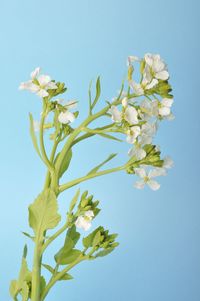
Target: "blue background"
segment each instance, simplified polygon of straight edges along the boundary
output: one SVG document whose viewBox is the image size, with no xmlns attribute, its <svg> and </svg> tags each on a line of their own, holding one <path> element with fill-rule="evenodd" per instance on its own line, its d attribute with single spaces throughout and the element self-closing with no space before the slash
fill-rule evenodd
<svg viewBox="0 0 200 301">
<path fill-rule="evenodd" d="M 28 79 L 30 71 L 39 66 L 54 78 L 66 82 L 70 92 L 65 97 L 78 99 L 81 112 L 80 121 L 87 113 L 87 92 L 89 81 L 100 73 L 102 80 L 102 98 L 108 100 L 115 96 L 126 73 L 126 59 L 128 55 L 143 56 L 145 52 L 159 53 L 168 62 L 175 98 L 173 111 L 176 116 L 175 122 L 164 122 L 155 141 L 161 146 L 164 155 L 168 154 L 172 156 L 175 162 L 175 166 L 168 176 L 160 179 L 162 185 L 159 191 L 153 192 L 146 188 L 141 192 L 133 188 L 134 177 L 121 173 L 100 178 L 81 185 L 82 189 L 88 188 L 101 202 L 102 212 L 93 224 L 101 224 L 119 234 L 120 247 L 112 255 L 94 262 L 84 263 L 72 272 L 76 280 L 58 284 L 48 296 L 47 301 L 62 300 L 78 301 L 83 299 L 98 301 L 102 300 L 167 301 L 200 301 L 200 250 L 199 235 L 200 227 L 199 212 L 200 208 L 199 189 L 199 108 L 199 45 L 198 41 L 199 13 L 199 1 L 192 0 L 186 1 L 171 0 L 167 1 L 104 0 L 98 1 L 66 1 L 62 0 L 6 1 L 1 0 L 0 24 L 1 40 L 0 54 L 1 68 L 1 155 L 1 178 L 0 243 L 1 247 L 0 266 L 0 300 L 11 300 L 7 292 L 10 279 L 17 276 L 23 245 L 27 240 L 19 231 L 29 231 L 27 220 L 27 207 L 41 189 L 45 170 L 33 150 L 28 131 L 28 112 L 32 111 L 37 119 L 40 111 L 40 101 L 36 96 L 18 91 L 19 82 Z M 67 177 L 72 178 L 78 173 L 82 175 L 112 152 L 118 152 L 122 155 L 112 163 L 117 165 L 125 156 L 129 145 L 93 139 L 75 148 L 75 157 Z M 63 214 L 66 210 L 68 202 L 75 190 L 73 189 L 60 198 L 60 210 Z M 45 257 L 46 262 L 51 262 L 52 254 L 61 245 L 60 240 Z M 32 255 L 32 247 L 30 242 L 30 256 Z"/>
</svg>

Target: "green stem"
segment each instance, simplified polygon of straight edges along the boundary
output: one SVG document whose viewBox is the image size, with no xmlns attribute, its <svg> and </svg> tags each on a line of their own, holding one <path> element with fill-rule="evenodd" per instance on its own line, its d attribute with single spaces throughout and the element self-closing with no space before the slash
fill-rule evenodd
<svg viewBox="0 0 200 301">
<path fill-rule="evenodd" d="M 105 114 L 109 109 L 110 107 L 110 105 L 107 106 L 95 114 L 94 115 L 90 115 L 77 127 L 69 137 L 60 154 L 56 163 L 56 170 L 59 171 L 63 160 L 65 155 L 70 148 L 74 140 L 80 133 L 83 129 L 84 128 L 93 121 Z M 114 101 L 112 105 L 116 105 L 120 103 L 120 99 L 118 99 Z"/>
<path fill-rule="evenodd" d="M 39 241 L 36 241 L 35 245 L 34 256 L 33 265 L 32 276 L 32 280 L 31 301 L 40 301 L 40 286 L 41 268 L 41 262 L 42 258 L 41 253 L 41 246 Z"/>
<path fill-rule="evenodd" d="M 47 285 L 44 291 L 44 292 L 41 297 L 41 301 L 43 301 L 49 292 L 50 290 L 58 280 L 62 278 L 69 270 L 78 264 L 82 261 L 86 259 L 88 256 L 81 255 L 79 258 L 72 263 L 70 264 L 64 269 L 60 272 L 59 272 L 53 277 L 51 279 Z"/>
<path fill-rule="evenodd" d="M 46 116 L 45 112 L 43 112 L 41 117 L 40 126 L 40 133 L 39 137 L 40 143 L 41 153 L 44 161 L 50 171 L 52 170 L 52 166 L 50 162 L 46 153 L 44 142 L 43 132 L 44 128 L 44 124 Z"/>
<path fill-rule="evenodd" d="M 62 226 L 64 227 L 62 227 L 48 239 L 45 243 L 42 248 L 42 253 L 44 252 L 49 245 L 50 244 L 60 235 L 67 229 L 69 225 L 68 221 Z"/>
<path fill-rule="evenodd" d="M 63 192 L 64 191 L 67 189 L 71 188 L 71 187 L 76 185 L 87 180 L 104 175 L 119 171 L 124 170 L 126 167 L 126 165 L 122 165 L 124 166 L 121 166 L 105 170 L 92 174 L 87 175 L 71 181 L 67 183 L 60 186 L 59 189 L 59 193 Z"/>
</svg>

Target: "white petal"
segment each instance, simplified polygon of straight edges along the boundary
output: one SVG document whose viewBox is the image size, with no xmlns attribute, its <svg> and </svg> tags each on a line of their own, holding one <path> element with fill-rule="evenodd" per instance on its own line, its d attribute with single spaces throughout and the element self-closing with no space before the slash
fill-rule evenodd
<svg viewBox="0 0 200 301">
<path fill-rule="evenodd" d="M 148 53 L 146 54 L 145 54 L 144 58 L 146 63 L 150 66 L 152 66 L 153 62 L 153 59 L 152 54 Z"/>
<path fill-rule="evenodd" d="M 136 138 L 132 135 L 127 135 L 126 140 L 129 144 L 133 144 L 136 140 Z"/>
<path fill-rule="evenodd" d="M 121 122 L 122 118 L 121 117 L 121 113 L 116 106 L 111 106 L 110 113 L 111 111 L 112 116 L 112 120 L 116 122 Z"/>
<path fill-rule="evenodd" d="M 174 161 L 170 158 L 172 157 L 167 156 L 164 158 L 164 162 L 163 167 L 169 169 L 173 167 L 174 163 Z"/>
<path fill-rule="evenodd" d="M 154 169 L 149 171 L 148 177 L 151 178 L 152 178 L 160 176 L 165 176 L 167 174 L 165 168 L 156 168 Z"/>
<path fill-rule="evenodd" d="M 40 89 L 37 93 L 37 95 L 43 98 L 48 96 L 50 94 L 44 89 Z"/>
<path fill-rule="evenodd" d="M 148 89 L 152 89 L 154 87 L 158 84 L 158 80 L 157 79 L 153 79 L 150 84 L 146 85 L 146 87 L 144 88 Z"/>
<path fill-rule="evenodd" d="M 167 98 L 163 98 L 161 102 L 162 105 L 167 107 L 171 107 L 173 103 L 173 99 Z"/>
<path fill-rule="evenodd" d="M 137 124 L 138 122 L 138 114 L 137 110 L 133 107 L 130 106 L 126 108 L 125 113 L 125 119 L 128 123 L 129 121 L 129 124 Z"/>
<path fill-rule="evenodd" d="M 94 212 L 91 210 L 89 210 L 84 213 L 84 214 L 86 217 L 93 218 L 94 216 Z"/>
<path fill-rule="evenodd" d="M 159 108 L 159 114 L 162 116 L 166 116 L 170 114 L 170 108 L 168 107 L 163 107 Z"/>
<path fill-rule="evenodd" d="M 41 69 L 42 68 L 39 67 L 35 68 L 35 70 L 33 72 L 32 71 L 30 75 L 32 80 L 36 78 L 37 78 L 38 74 L 39 75 Z"/>
<path fill-rule="evenodd" d="M 146 171 L 144 168 L 135 168 L 135 174 L 142 178 L 145 178 L 147 176 Z"/>
<path fill-rule="evenodd" d="M 168 71 L 164 70 L 162 71 L 161 71 L 157 73 L 156 74 L 155 76 L 157 79 L 166 80 L 169 78 L 169 74 Z"/>
<path fill-rule="evenodd" d="M 150 188 L 155 191 L 159 189 L 160 187 L 160 185 L 157 181 L 153 180 L 149 180 L 147 183 Z"/>
<path fill-rule="evenodd" d="M 90 221 L 87 221 L 83 216 L 79 216 L 81 217 L 78 217 L 75 223 L 75 225 L 79 228 L 83 229 L 85 231 L 89 230 L 91 226 L 91 225 Z"/>
<path fill-rule="evenodd" d="M 129 81 L 129 83 L 130 87 L 134 90 L 137 95 L 139 96 L 144 94 L 144 90 L 141 85 L 137 83 L 132 80 L 133 81 Z"/>
<path fill-rule="evenodd" d="M 50 81 L 51 83 L 51 79 L 50 76 L 46 75 L 41 75 L 38 77 L 38 81 L 41 86 L 46 86 Z"/>
<path fill-rule="evenodd" d="M 55 83 L 51 81 L 52 82 L 50 82 L 46 85 L 46 89 L 57 89 L 58 88 L 56 84 Z"/>
<path fill-rule="evenodd" d="M 122 100 L 122 105 L 123 107 L 127 107 L 128 103 L 128 101 L 127 97 L 124 97 Z"/>
<path fill-rule="evenodd" d="M 145 151 L 141 148 L 136 148 L 135 155 L 138 160 L 141 160 L 145 158 L 146 156 L 146 151 Z"/>
<path fill-rule="evenodd" d="M 145 183 L 142 179 L 141 181 L 137 181 L 134 183 L 134 187 L 138 189 L 143 189 L 145 185 Z"/>
<path fill-rule="evenodd" d="M 69 111 L 65 111 L 67 112 L 61 112 L 58 117 L 58 121 L 61 123 L 66 124 L 70 122 L 73 122 L 75 119 L 75 117 L 73 113 Z"/>
</svg>

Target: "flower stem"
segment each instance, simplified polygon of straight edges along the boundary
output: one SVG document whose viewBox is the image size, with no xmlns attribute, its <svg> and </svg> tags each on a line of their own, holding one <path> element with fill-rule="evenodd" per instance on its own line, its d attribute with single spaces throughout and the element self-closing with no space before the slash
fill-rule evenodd
<svg viewBox="0 0 200 301">
<path fill-rule="evenodd" d="M 35 244 L 34 256 L 33 265 L 32 276 L 32 280 L 31 301 L 40 301 L 40 287 L 41 269 L 41 264 L 42 258 L 40 250 L 41 249 L 39 240 L 38 242 L 37 240 Z"/>
</svg>

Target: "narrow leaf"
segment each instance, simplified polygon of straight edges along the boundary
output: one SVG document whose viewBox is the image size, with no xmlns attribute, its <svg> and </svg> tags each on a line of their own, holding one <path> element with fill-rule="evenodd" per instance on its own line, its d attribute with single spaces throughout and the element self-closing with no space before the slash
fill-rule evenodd
<svg viewBox="0 0 200 301">
<path fill-rule="evenodd" d="M 91 107 L 93 109 L 94 108 L 96 104 L 99 99 L 101 93 L 101 89 L 100 76 L 97 78 L 96 85 L 96 95 Z"/>
<path fill-rule="evenodd" d="M 41 265 L 51 273 L 54 274 L 55 270 L 54 272 L 54 267 L 53 269 L 50 265 L 44 264 Z"/>
<path fill-rule="evenodd" d="M 70 149 L 65 155 L 62 162 L 59 172 L 59 178 L 61 178 L 68 168 L 72 158 L 72 150 Z M 60 154 L 59 152 L 57 156 L 56 155 L 55 164 Z"/>
<path fill-rule="evenodd" d="M 116 136 L 113 136 L 109 134 L 101 133 L 96 133 L 99 135 L 105 138 L 116 141 L 121 142 L 122 142 L 124 141 L 120 139 L 115 137 Z"/>
<path fill-rule="evenodd" d="M 23 234 L 27 237 L 34 241 L 34 237 L 30 235 L 30 234 L 26 232 L 22 232 L 22 234 Z"/>
<path fill-rule="evenodd" d="M 33 118 L 31 113 L 29 113 L 30 123 L 30 133 L 33 145 L 40 158 L 43 160 L 41 155 L 40 152 L 38 145 L 37 140 L 34 129 L 34 125 Z"/>
<path fill-rule="evenodd" d="M 90 171 L 87 175 L 90 175 L 95 173 L 103 166 L 108 162 L 114 158 L 117 154 L 110 154 L 112 155 L 108 155 L 110 156 L 100 164 L 98 165 Z"/>
<path fill-rule="evenodd" d="M 67 273 L 63 276 L 61 276 L 63 277 L 59 279 L 59 281 L 66 280 L 70 280 L 74 278 L 69 274 Z"/>
<path fill-rule="evenodd" d="M 70 204 L 69 208 L 69 212 L 72 212 L 78 200 L 80 193 L 80 189 L 78 189 Z"/>
</svg>

